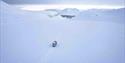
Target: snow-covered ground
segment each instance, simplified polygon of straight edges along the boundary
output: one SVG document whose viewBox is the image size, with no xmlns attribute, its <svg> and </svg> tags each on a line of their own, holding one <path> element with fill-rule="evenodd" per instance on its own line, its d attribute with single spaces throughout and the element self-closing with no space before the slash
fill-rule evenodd
<svg viewBox="0 0 125 63">
<path fill-rule="evenodd" d="M 58 11 L 56 10 L 47 10 L 43 12 L 34 12 L 24 11 L 6 4 L 7 3 L 1 2 L 0 3 L 0 9 L 1 7 L 0 14 L 0 30 L 1 50 L 0 48 L 1 63 L 125 63 L 125 17 L 125 8 L 120 9 L 104 10 L 106 9 L 100 10 L 96 9 L 92 9 L 84 11 L 79 11 L 71 9 L 68 9 L 71 13 L 68 12 L 70 15 L 74 15 L 76 16 L 71 19 L 69 19 L 61 17 L 61 15 L 67 14 L 67 9 L 62 10 L 59 14 L 54 11 Z M 51 44 L 54 40 L 58 42 L 57 47 L 52 48 Z M 50 17 L 50 16 L 54 16 L 55 17 Z"/>
</svg>

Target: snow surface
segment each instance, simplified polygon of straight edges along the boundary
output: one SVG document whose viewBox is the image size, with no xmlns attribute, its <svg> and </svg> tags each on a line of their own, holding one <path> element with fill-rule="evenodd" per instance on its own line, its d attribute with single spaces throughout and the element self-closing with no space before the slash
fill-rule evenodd
<svg viewBox="0 0 125 63">
<path fill-rule="evenodd" d="M 49 17 L 45 14 L 41 12 L 29 12 L 20 10 L 8 5 L 1 1 L 0 4 L 1 5 L 0 16 L 1 21 L 0 25 L 1 29 L 0 33 L 1 39 L 0 37 L 1 43 L 1 50 L 0 54 L 1 58 L 1 63 L 125 63 L 125 17 L 125 8 L 121 9 L 105 10 L 99 10 L 93 9 L 85 11 L 80 12 L 77 16 L 72 19 L 67 19 L 60 17 L 62 16 L 58 16 L 51 18 Z M 51 44 L 53 41 L 57 41 L 58 43 L 57 47 L 52 48 Z"/>
</svg>

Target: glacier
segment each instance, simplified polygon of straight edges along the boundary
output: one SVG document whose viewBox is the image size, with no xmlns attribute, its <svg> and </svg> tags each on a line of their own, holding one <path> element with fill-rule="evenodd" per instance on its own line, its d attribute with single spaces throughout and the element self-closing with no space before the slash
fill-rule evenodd
<svg viewBox="0 0 125 63">
<path fill-rule="evenodd" d="M 88 10 L 80 11 L 77 9 L 65 9 L 61 10 L 55 9 L 49 9 L 44 11 L 38 12 L 33 12 L 21 10 L 20 9 L 7 4 L 1 1 L 0 4 L 0 33 L 0 44 L 1 42 L 0 51 L 0 55 L 1 63 L 125 63 L 125 17 L 125 8 L 117 9 L 112 9 L 108 10 L 102 9 L 92 9 Z M 53 41 L 57 41 L 58 42 L 57 46 L 53 48 L 51 45 Z M 64 18 L 60 15 L 76 16 L 72 18 Z"/>
</svg>

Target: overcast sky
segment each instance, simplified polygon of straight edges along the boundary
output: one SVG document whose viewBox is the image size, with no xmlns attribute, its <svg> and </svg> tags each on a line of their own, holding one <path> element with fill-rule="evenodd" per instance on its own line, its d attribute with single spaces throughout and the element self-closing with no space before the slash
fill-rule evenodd
<svg viewBox="0 0 125 63">
<path fill-rule="evenodd" d="M 106 5 L 123 5 L 124 6 L 125 4 L 125 0 L 2 0 L 4 1 L 11 4 L 86 4 L 90 5 L 88 4 L 95 5 L 101 5 L 99 4 Z"/>
</svg>

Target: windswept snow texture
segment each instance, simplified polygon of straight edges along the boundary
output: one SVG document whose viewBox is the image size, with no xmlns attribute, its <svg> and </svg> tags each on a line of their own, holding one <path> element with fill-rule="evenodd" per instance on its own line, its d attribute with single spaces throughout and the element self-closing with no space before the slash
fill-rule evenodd
<svg viewBox="0 0 125 63">
<path fill-rule="evenodd" d="M 5 4 L 4 2 L 0 2 L 1 7 L 0 14 L 0 20 L 1 18 L 0 27 L 0 32 L 1 50 L 0 48 L 1 63 L 125 63 L 125 17 L 125 9 L 120 9 L 104 10 L 90 9 L 92 10 L 80 11 L 74 18 L 70 19 L 66 19 L 61 17 L 62 16 L 57 16 L 52 18 L 48 17 L 44 12 L 33 12 L 23 11 L 10 6 L 10 5 Z M 51 46 L 53 41 L 57 41 L 57 45 L 58 46 L 54 47 Z"/>
</svg>

